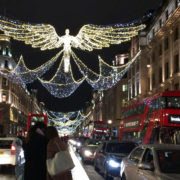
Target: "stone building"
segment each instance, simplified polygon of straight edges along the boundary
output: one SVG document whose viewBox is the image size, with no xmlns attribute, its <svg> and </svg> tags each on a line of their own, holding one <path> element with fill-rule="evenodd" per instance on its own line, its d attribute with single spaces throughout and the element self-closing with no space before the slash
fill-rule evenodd
<svg viewBox="0 0 180 180">
<path fill-rule="evenodd" d="M 27 89 L 25 85 L 18 85 L 13 83 L 6 78 L 0 74 L 0 135 L 14 136 L 20 133 L 24 133 L 26 131 L 26 127 L 27 115 L 30 113 L 40 113 L 41 111 L 39 104 L 36 98 L 36 92 L 34 91 L 30 94 Z M 0 70 L 4 70 L 5 69 L 9 71 L 13 69 L 16 65 L 15 59 L 13 58 L 11 50 L 11 46 L 10 39 L 6 36 L 1 34 L 0 37 Z"/>
<path fill-rule="evenodd" d="M 154 19 L 144 32 L 141 32 L 139 36 L 134 38 L 131 42 L 131 49 L 130 56 L 133 57 L 135 53 L 141 49 L 142 51 L 136 62 L 132 66 L 128 73 L 128 103 L 132 104 L 141 100 L 146 97 L 151 96 L 157 93 L 169 90 L 179 90 L 180 84 L 180 65 L 179 61 L 180 47 L 180 8 L 180 4 L 178 0 L 169 0 L 164 3 L 162 7 L 158 10 L 157 14 Z"/>
</svg>

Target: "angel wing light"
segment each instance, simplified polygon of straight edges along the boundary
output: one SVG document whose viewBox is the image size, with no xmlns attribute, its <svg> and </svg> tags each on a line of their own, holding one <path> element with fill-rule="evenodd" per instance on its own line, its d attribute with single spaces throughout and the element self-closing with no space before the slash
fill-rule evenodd
<svg viewBox="0 0 180 180">
<path fill-rule="evenodd" d="M 118 24 L 110 26 L 101 26 L 89 24 L 82 26 L 79 32 L 76 36 L 71 36 L 69 33 L 69 29 L 66 29 L 64 36 L 58 36 L 55 29 L 52 25 L 46 24 L 26 24 L 21 22 L 8 19 L 4 17 L 0 16 L 0 30 L 4 32 L 6 35 L 11 37 L 19 41 L 23 41 L 27 44 L 32 45 L 33 48 L 39 48 L 42 50 L 48 50 L 63 47 L 64 59 L 64 71 L 67 72 L 69 71 L 70 58 L 71 54 L 71 47 L 78 48 L 84 50 L 91 51 L 94 49 L 101 49 L 105 47 L 108 47 L 113 44 L 119 44 L 126 41 L 129 41 L 132 37 L 137 35 L 139 31 L 145 28 L 145 25 L 137 25 L 137 26 L 130 24 L 126 24 L 123 28 L 122 24 Z"/>
</svg>

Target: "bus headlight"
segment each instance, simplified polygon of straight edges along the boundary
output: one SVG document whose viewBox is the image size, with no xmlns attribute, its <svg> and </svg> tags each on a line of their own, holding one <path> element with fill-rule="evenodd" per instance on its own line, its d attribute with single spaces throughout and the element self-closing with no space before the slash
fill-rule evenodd
<svg viewBox="0 0 180 180">
<path fill-rule="evenodd" d="M 115 168 L 120 167 L 120 163 L 113 159 L 110 159 L 108 162 L 109 166 L 114 167 Z"/>
<path fill-rule="evenodd" d="M 89 150 L 85 150 L 84 153 L 84 155 L 88 157 L 94 154 L 90 151 Z"/>
</svg>

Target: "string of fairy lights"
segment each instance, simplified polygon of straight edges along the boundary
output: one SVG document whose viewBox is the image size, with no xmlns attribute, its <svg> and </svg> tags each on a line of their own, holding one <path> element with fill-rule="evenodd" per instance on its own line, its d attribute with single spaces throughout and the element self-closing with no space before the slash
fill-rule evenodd
<svg viewBox="0 0 180 180">
<path fill-rule="evenodd" d="M 144 29 L 146 25 L 135 25 L 135 23 L 127 24 L 119 24 L 104 26 L 95 25 L 89 24 L 82 26 L 79 32 L 76 36 L 71 36 L 69 33 L 69 29 L 66 29 L 64 36 L 58 36 L 56 32 L 54 27 L 48 24 L 36 24 L 34 25 L 29 23 L 27 24 L 16 20 L 12 20 L 5 17 L 0 16 L 0 30 L 3 31 L 6 36 L 14 38 L 16 40 L 25 42 L 25 44 L 30 44 L 34 48 L 39 48 L 42 50 L 48 50 L 62 47 L 63 49 L 53 58 L 43 65 L 33 70 L 28 69 L 25 65 L 23 58 L 20 58 L 19 62 L 16 68 L 12 71 L 4 73 L 4 71 L 0 71 L 0 73 L 4 75 L 15 82 L 31 83 L 37 78 L 45 88 L 54 96 L 58 98 L 64 98 L 70 96 L 81 84 L 85 79 L 94 89 L 105 90 L 110 88 L 118 82 L 122 77 L 127 70 L 128 65 L 120 67 L 115 67 L 111 66 L 106 63 L 100 58 L 99 59 L 100 74 L 98 74 L 89 69 L 75 54 L 70 48 L 77 48 L 82 50 L 91 51 L 95 49 L 101 49 L 105 47 L 108 47 L 112 44 L 119 44 L 128 41 L 133 37 L 137 35 L 139 31 Z M 42 75 L 53 65 L 56 60 L 63 52 L 62 59 L 56 72 L 53 77 L 49 80 L 43 80 Z M 70 59 L 71 55 L 73 57 L 80 71 L 83 76 L 81 79 L 77 80 L 74 79 L 70 63 Z"/>
<path fill-rule="evenodd" d="M 60 134 L 65 135 L 63 134 L 69 135 L 73 134 L 78 126 L 85 120 L 90 116 L 91 112 L 91 111 L 89 112 L 85 115 L 82 114 L 80 110 L 78 111 L 70 112 L 66 113 L 60 112 L 47 111 L 46 113 L 48 117 L 49 121 L 49 123 L 53 123 L 56 127 L 59 133 Z"/>
<path fill-rule="evenodd" d="M 25 64 L 23 57 L 20 57 L 19 61 L 14 69 L 10 71 L 7 69 L 0 69 L 0 74 L 1 74 L 15 83 L 22 84 L 32 83 L 37 78 L 40 82 L 47 90 L 50 94 L 58 98 L 64 98 L 69 96 L 86 80 L 95 90 L 106 90 L 110 88 L 120 81 L 120 80 L 127 71 L 132 63 L 136 60 L 140 53 L 140 50 L 127 64 L 120 66 L 113 66 L 109 65 L 99 56 L 99 73 L 97 73 L 87 67 L 76 55 L 71 48 L 76 48 L 85 51 L 92 51 L 95 49 L 100 49 L 109 47 L 114 44 L 116 45 L 128 41 L 146 27 L 144 24 L 136 25 L 138 23 L 107 25 L 107 26 L 88 24 L 81 27 L 77 35 L 75 36 L 70 35 L 69 29 L 65 29 L 65 35 L 59 36 L 53 26 L 49 24 L 33 24 L 21 22 L 17 20 L 12 20 L 2 16 L 0 16 L 0 30 L 7 36 L 19 41 L 23 41 L 25 44 L 30 45 L 34 48 L 39 48 L 41 51 L 62 48 L 55 56 L 42 65 L 32 70 L 28 68 Z M 51 122 L 55 124 L 59 132 L 69 134 L 73 133 L 78 126 L 91 114 L 89 113 L 84 116 L 79 110 L 78 112 L 60 113 L 60 114 L 53 112 L 48 112 L 48 116 Z M 54 64 L 58 58 L 62 57 L 56 72 L 50 80 L 45 80 L 43 76 Z M 70 63 L 71 56 L 82 75 L 81 79 L 75 80 Z"/>
</svg>

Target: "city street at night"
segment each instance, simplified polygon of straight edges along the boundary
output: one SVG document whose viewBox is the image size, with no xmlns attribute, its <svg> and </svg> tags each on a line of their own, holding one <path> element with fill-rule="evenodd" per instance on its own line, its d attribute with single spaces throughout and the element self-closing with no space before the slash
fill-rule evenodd
<svg viewBox="0 0 180 180">
<path fill-rule="evenodd" d="M 37 0 L 1 0 L 0 5 L 0 180 L 180 180 L 180 174 L 180 0 L 75 0 L 55 0 L 51 1 Z"/>
</svg>

